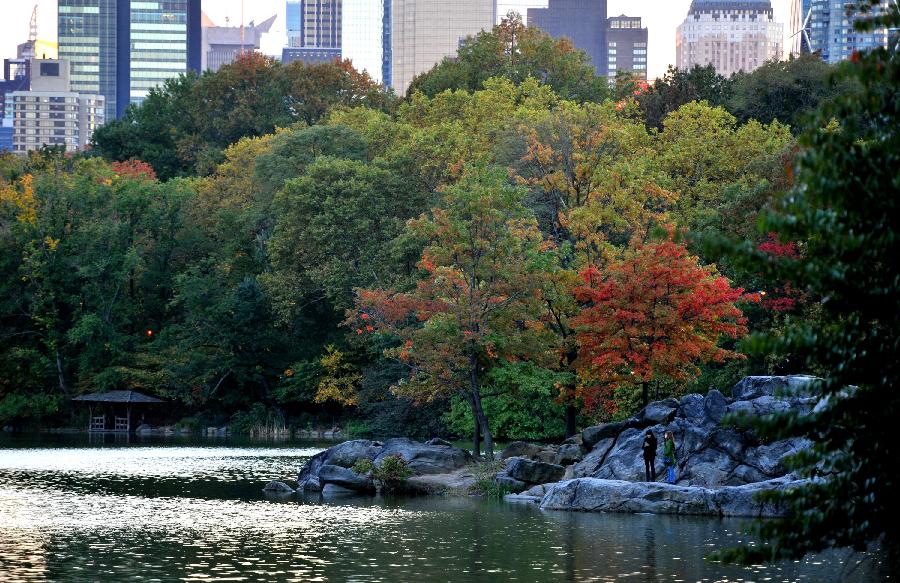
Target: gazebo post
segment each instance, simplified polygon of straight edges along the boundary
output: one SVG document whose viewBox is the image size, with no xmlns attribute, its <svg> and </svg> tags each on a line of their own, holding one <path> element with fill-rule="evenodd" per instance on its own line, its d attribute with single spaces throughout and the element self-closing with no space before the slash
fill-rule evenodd
<svg viewBox="0 0 900 583">
<path fill-rule="evenodd" d="M 92 408 L 92 406 L 90 403 L 89 406 L 89 415 L 88 426 L 89 434 L 92 430 L 93 416 Z"/>
<path fill-rule="evenodd" d="M 131 408 L 130 403 L 127 407 L 127 426 L 126 424 L 127 430 L 127 432 L 130 436 L 131 423 L 130 425 L 131 415 Z"/>
</svg>

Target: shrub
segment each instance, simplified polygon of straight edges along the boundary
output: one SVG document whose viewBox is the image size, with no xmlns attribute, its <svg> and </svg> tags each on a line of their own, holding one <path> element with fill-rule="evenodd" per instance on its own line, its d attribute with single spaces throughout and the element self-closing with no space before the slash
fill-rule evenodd
<svg viewBox="0 0 900 583">
<path fill-rule="evenodd" d="M 512 493 L 507 485 L 501 485 L 496 482 L 496 474 L 505 467 L 505 461 L 492 461 L 482 463 L 477 466 L 474 472 L 475 482 L 470 489 L 472 494 L 494 499 L 501 499 L 506 495 Z"/>
<path fill-rule="evenodd" d="M 352 471 L 360 475 L 368 476 L 373 480 L 380 491 L 388 494 L 402 491 L 408 478 L 413 475 L 407 463 L 400 455 L 386 457 L 382 462 L 381 466 L 376 466 L 372 460 L 365 458 L 357 460 L 352 467 Z"/>
</svg>

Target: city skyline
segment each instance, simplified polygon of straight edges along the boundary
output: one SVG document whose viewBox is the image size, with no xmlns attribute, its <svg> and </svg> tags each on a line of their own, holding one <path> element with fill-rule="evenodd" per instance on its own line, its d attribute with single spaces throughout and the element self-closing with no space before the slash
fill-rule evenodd
<svg viewBox="0 0 900 583">
<path fill-rule="evenodd" d="M 652 79 L 665 73 L 667 66 L 675 63 L 675 39 L 676 29 L 686 16 L 691 0 L 671 0 L 660 6 L 659 0 L 608 0 L 608 16 L 628 15 L 641 17 L 649 32 L 648 76 Z M 43 39 L 56 40 L 56 0 L 36 0 L 32 2 L 16 3 L 5 7 L 5 17 L 0 23 L 0 58 L 15 57 L 16 46 L 27 40 L 29 21 L 34 4 L 38 4 L 38 36 Z M 277 18 L 269 33 L 263 37 L 261 52 L 279 57 L 286 41 L 285 0 L 255 0 L 244 4 L 244 23 L 260 22 L 275 14 Z M 203 0 L 203 11 L 219 26 L 225 26 L 227 17 L 231 25 L 239 26 L 241 17 L 241 0 Z M 497 0 L 498 18 L 512 8 L 522 13 L 524 17 L 528 7 L 546 6 L 546 0 Z M 786 35 L 788 29 L 790 0 L 772 0 L 777 22 L 785 23 Z M 791 39 L 785 38 L 785 46 L 791 46 Z"/>
</svg>

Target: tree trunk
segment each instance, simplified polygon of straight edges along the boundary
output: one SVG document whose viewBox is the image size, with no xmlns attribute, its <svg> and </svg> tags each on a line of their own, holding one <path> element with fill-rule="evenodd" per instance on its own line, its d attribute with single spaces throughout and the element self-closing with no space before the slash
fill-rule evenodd
<svg viewBox="0 0 900 583">
<path fill-rule="evenodd" d="M 642 382 L 641 384 L 642 404 L 643 408 L 647 406 L 649 402 L 649 394 L 647 382 Z"/>
<path fill-rule="evenodd" d="M 576 435 L 577 431 L 577 417 L 578 409 L 569 401 L 566 406 L 566 439 Z"/>
<path fill-rule="evenodd" d="M 481 434 L 484 441 L 486 457 L 488 461 L 493 461 L 493 442 L 491 432 L 482 406 L 480 392 L 480 383 L 478 373 L 478 369 L 477 354 L 473 351 L 469 355 L 470 369 L 470 401 L 475 419 L 475 425 L 480 427 Z"/>
<path fill-rule="evenodd" d="M 481 431 L 484 441 L 485 458 L 489 461 L 493 461 L 494 457 L 494 453 L 492 436 L 488 421 L 483 409 L 479 392 L 476 390 L 473 394 L 473 401 L 475 405 L 476 417 L 477 425 L 480 425 Z"/>
<path fill-rule="evenodd" d="M 65 377 L 61 356 L 58 348 L 54 348 L 55 352 L 55 357 L 58 375 L 58 379 L 59 385 L 61 391 L 64 395 L 69 396 L 69 392 Z"/>
<path fill-rule="evenodd" d="M 476 458 L 480 457 L 481 450 L 480 446 L 481 442 L 480 426 L 477 415 L 474 405 L 471 405 L 474 429 L 473 436 L 473 454 Z"/>
</svg>

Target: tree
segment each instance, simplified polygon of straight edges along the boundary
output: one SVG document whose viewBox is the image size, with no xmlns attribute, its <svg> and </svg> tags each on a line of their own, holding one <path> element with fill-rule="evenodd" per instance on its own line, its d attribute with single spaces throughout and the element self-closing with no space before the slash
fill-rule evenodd
<svg viewBox="0 0 900 583">
<path fill-rule="evenodd" d="M 698 363 L 738 358 L 738 353 L 719 347 L 721 337 L 738 338 L 747 333 L 746 322 L 736 303 L 756 299 L 735 288 L 712 267 L 700 266 L 696 257 L 691 257 L 685 248 L 671 239 L 639 246 L 603 269 L 591 267 L 581 272 L 585 284 L 576 290 L 576 296 L 586 306 L 574 321 L 578 333 L 579 367 L 593 386 L 586 388 L 585 400 L 589 405 L 604 405 L 610 413 L 615 406 L 606 396 L 618 387 L 641 387 L 641 403 L 645 406 L 649 400 L 648 384 L 665 381 L 688 382 L 699 374 Z"/>
<path fill-rule="evenodd" d="M 703 66 L 695 65 L 692 69 L 687 71 L 670 67 L 664 77 L 656 79 L 650 87 L 637 96 L 638 103 L 645 116 L 645 122 L 648 129 L 662 129 L 664 120 L 668 115 L 682 106 L 693 101 L 705 101 L 714 106 L 724 105 L 731 94 L 731 81 L 718 74 L 712 65 Z"/>
<path fill-rule="evenodd" d="M 140 105 L 129 107 L 122 119 L 110 122 L 96 131 L 92 138 L 93 149 L 109 161 L 123 161 L 135 158 L 148 162 L 163 180 L 176 176 L 211 173 L 223 159 L 223 151 L 243 138 L 262 136 L 295 124 L 314 125 L 336 106 L 352 107 L 365 105 L 375 109 L 390 110 L 394 99 L 366 74 L 355 71 L 348 61 L 311 64 L 296 62 L 287 66 L 251 50 L 216 72 L 206 72 L 201 77 L 191 73 L 168 81 L 160 88 L 154 88 Z"/>
<path fill-rule="evenodd" d="M 541 321 L 540 281 L 549 257 L 533 216 L 522 206 L 523 189 L 510 186 L 502 169 L 469 168 L 459 183 L 444 190 L 443 205 L 408 225 L 414 234 L 427 242 L 419 264 L 421 276 L 414 289 L 406 293 L 379 289 L 359 290 L 355 311 L 347 322 L 360 334 L 385 334 L 395 338 L 398 344 L 384 353 L 404 364 L 410 374 L 395 385 L 394 391 L 424 401 L 457 393 L 466 399 L 477 429 L 483 437 L 488 458 L 493 459 L 493 434 L 482 403 L 485 374 L 502 363 L 520 358 L 540 361 L 548 356 L 549 340 Z M 473 447 L 478 453 L 480 440 L 476 431 Z"/>
<path fill-rule="evenodd" d="M 826 63 L 815 53 L 791 58 L 786 61 L 771 61 L 749 73 L 740 73 L 731 78 L 732 90 L 724 105 L 742 124 L 754 119 L 765 125 L 776 120 L 791 127 L 795 134 L 802 131 L 807 121 L 823 102 L 850 89 L 848 83 L 837 83 L 834 79 L 834 67 Z"/>
<path fill-rule="evenodd" d="M 797 242 L 800 254 L 787 254 L 774 261 L 772 254 L 747 243 L 732 245 L 732 259 L 754 273 L 792 284 L 817 303 L 817 319 L 792 319 L 780 335 L 754 337 L 753 353 L 802 354 L 796 371 L 819 370 L 824 379 L 820 386 L 824 400 L 811 415 L 783 414 L 751 423 L 763 440 L 805 436 L 815 445 L 789 461 L 789 468 L 802 477 L 815 478 L 803 486 L 766 496 L 767 500 L 785 504 L 791 514 L 783 521 L 757 524 L 756 531 L 771 544 L 732 551 L 725 558 L 757 562 L 799 558 L 832 547 L 851 547 L 860 551 L 880 541 L 887 554 L 890 573 L 900 565 L 900 527 L 894 517 L 900 514 L 897 420 L 900 415 L 900 394 L 897 386 L 900 375 L 900 282 L 900 203 L 897 167 L 900 162 L 900 61 L 895 51 L 881 49 L 854 54 L 841 73 L 858 89 L 839 96 L 819 112 L 816 125 L 802 135 L 795 171 L 796 185 L 763 220 L 763 232 L 776 231 L 781 244 Z M 894 8 L 860 27 L 900 25 L 900 9 Z M 864 7 L 876 8 L 877 2 L 863 2 Z"/>
<path fill-rule="evenodd" d="M 498 77 L 508 79 L 517 85 L 529 77 L 540 80 L 563 98 L 579 101 L 600 101 L 609 96 L 609 88 L 604 78 L 596 76 L 595 69 L 586 53 L 575 48 L 569 39 L 555 39 L 536 27 L 526 27 L 519 14 L 512 12 L 490 31 L 484 31 L 463 41 L 455 58 L 446 58 L 429 71 L 416 77 L 408 89 L 408 97 L 420 92 L 431 98 L 447 90 L 479 91 L 488 79 Z"/>
</svg>

